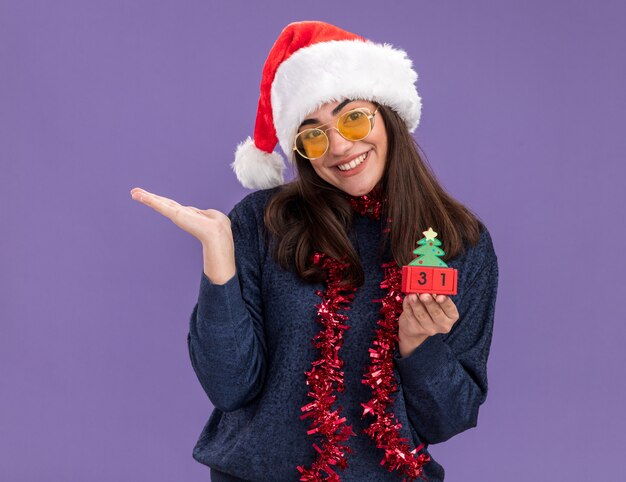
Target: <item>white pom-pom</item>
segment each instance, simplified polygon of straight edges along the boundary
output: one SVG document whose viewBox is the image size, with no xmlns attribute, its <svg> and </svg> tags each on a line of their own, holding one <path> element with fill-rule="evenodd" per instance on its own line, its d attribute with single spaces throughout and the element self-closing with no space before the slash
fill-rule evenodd
<svg viewBox="0 0 626 482">
<path fill-rule="evenodd" d="M 275 152 L 269 153 L 263 151 L 257 148 L 252 140 L 249 136 L 247 139 L 238 145 L 235 154 L 235 160 L 232 165 L 238 179 L 243 186 L 250 189 L 264 189 L 274 187 L 284 183 L 284 179 L 283 172 L 285 168 L 285 164 L 281 155 Z"/>
</svg>

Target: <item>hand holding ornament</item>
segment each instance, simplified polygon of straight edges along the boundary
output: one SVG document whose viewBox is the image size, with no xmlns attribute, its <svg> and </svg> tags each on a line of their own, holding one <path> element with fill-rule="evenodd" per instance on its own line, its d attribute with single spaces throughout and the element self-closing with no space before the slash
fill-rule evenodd
<svg viewBox="0 0 626 482">
<path fill-rule="evenodd" d="M 407 356 L 430 336 L 441 333 L 448 333 L 459 318 L 458 309 L 450 297 L 443 295 L 433 295 L 426 293 L 419 294 L 410 294 L 405 297 L 403 303 L 403 311 L 398 320 L 399 328 L 399 342 L 398 347 L 402 358 Z"/>
<path fill-rule="evenodd" d="M 412 252 L 418 256 L 409 265 L 403 268 L 403 289 L 408 292 L 403 301 L 403 311 L 398 320 L 399 329 L 398 333 L 399 339 L 398 348 L 402 357 L 408 356 L 429 337 L 441 333 L 448 333 L 459 318 L 459 314 L 455 303 L 446 295 L 441 293 L 456 294 L 457 271 L 452 268 L 448 268 L 441 258 L 446 253 L 439 247 L 443 244 L 437 238 L 437 233 L 431 228 L 423 232 L 424 238 L 418 241 L 418 247 Z M 446 285 L 446 275 L 449 279 Z"/>
</svg>

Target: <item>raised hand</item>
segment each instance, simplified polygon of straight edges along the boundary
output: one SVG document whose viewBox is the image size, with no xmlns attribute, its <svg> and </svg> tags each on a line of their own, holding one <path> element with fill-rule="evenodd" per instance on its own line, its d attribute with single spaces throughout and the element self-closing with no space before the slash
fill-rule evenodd
<svg viewBox="0 0 626 482">
<path fill-rule="evenodd" d="M 204 262 L 204 272 L 211 281 L 216 284 L 223 284 L 235 275 L 234 243 L 229 218 L 219 211 L 212 209 L 202 210 L 193 206 L 184 206 L 171 199 L 135 187 L 130 192 L 133 199 L 146 205 L 168 218 L 175 224 L 198 239 L 202 243 Z"/>
</svg>

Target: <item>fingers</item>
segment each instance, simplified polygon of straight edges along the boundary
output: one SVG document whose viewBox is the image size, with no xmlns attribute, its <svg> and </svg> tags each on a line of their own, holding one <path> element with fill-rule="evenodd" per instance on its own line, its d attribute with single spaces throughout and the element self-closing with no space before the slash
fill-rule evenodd
<svg viewBox="0 0 626 482">
<path fill-rule="evenodd" d="M 446 317 L 454 320 L 458 320 L 459 316 L 458 310 L 456 306 L 449 296 L 443 295 L 436 295 L 435 297 L 437 302 L 439 306 L 442 310 Z"/>
<path fill-rule="evenodd" d="M 422 331 L 430 336 L 439 333 L 448 333 L 452 327 L 457 318 L 453 316 L 456 309 L 453 302 L 449 298 L 445 299 L 440 298 L 441 304 L 434 299 L 430 294 L 423 294 L 419 295 L 411 294 L 405 297 L 404 304 L 405 312 L 408 308 L 410 317 L 414 322 L 418 324 Z"/>
<path fill-rule="evenodd" d="M 229 217 L 217 210 L 213 209 L 202 210 L 194 206 L 184 206 L 173 200 L 147 191 L 140 188 L 134 188 L 130 191 L 133 199 L 151 207 L 156 211 L 168 218 L 177 226 L 196 237 L 204 245 L 210 245 L 218 251 L 231 248 L 233 242 Z"/>
<path fill-rule="evenodd" d="M 209 214 L 209 213 L 202 210 L 194 206 L 189 206 L 187 207 L 198 214 L 204 215 Z"/>
<path fill-rule="evenodd" d="M 441 315 L 441 310 L 433 305 L 436 305 L 430 295 L 425 294 L 419 295 L 409 295 L 409 304 L 415 319 L 422 327 L 426 334 L 431 335 L 437 334 L 439 331 L 435 323 L 434 319 Z M 438 309 L 440 313 L 436 313 Z"/>
<path fill-rule="evenodd" d="M 419 301 L 415 294 L 406 295 L 403 301 L 403 311 L 399 319 L 399 334 L 401 338 L 403 334 L 412 338 L 425 335 L 428 336 L 435 334 L 434 327 L 425 307 Z"/>
<path fill-rule="evenodd" d="M 135 188 L 131 190 L 131 195 L 133 199 L 151 207 L 161 214 L 171 219 L 183 208 L 180 204 L 173 200 L 144 190 L 140 188 Z"/>
<path fill-rule="evenodd" d="M 149 204 L 150 202 L 155 203 L 158 205 L 166 205 L 172 207 L 180 207 L 181 205 L 173 200 L 144 190 L 140 188 L 134 188 L 131 192 L 131 196 L 136 200 Z"/>
<path fill-rule="evenodd" d="M 133 199 L 141 202 L 170 217 L 178 211 L 184 209 L 188 209 L 196 213 L 209 217 L 215 217 L 215 213 L 219 213 L 214 210 L 202 210 L 194 206 L 183 206 L 173 200 L 144 190 L 140 188 L 133 188 L 130 192 Z"/>
</svg>

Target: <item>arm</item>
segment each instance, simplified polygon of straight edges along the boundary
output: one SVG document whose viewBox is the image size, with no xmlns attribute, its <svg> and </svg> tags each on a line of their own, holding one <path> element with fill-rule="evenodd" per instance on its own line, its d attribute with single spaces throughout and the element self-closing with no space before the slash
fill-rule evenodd
<svg viewBox="0 0 626 482">
<path fill-rule="evenodd" d="M 498 264 L 489 234 L 485 231 L 479 244 L 482 254 L 476 272 L 460 295 L 459 308 L 459 319 L 449 333 L 430 336 L 405 358 L 394 357 L 401 379 L 409 420 L 420 437 L 428 443 L 439 443 L 476 425 L 479 407 L 487 397 L 487 380 L 486 365 L 491 342 L 497 290 Z"/>
<path fill-rule="evenodd" d="M 265 358 L 266 347 L 263 326 L 261 292 L 261 275 L 259 253 L 259 235 L 257 223 L 252 213 L 243 214 L 243 209 L 238 205 L 229 213 L 235 246 L 236 274 L 223 284 L 215 284 L 202 272 L 199 296 L 190 318 L 188 345 L 192 366 L 203 388 L 214 406 L 223 411 L 232 411 L 242 407 L 254 399 L 261 391 L 264 381 L 266 367 Z"/>
</svg>

